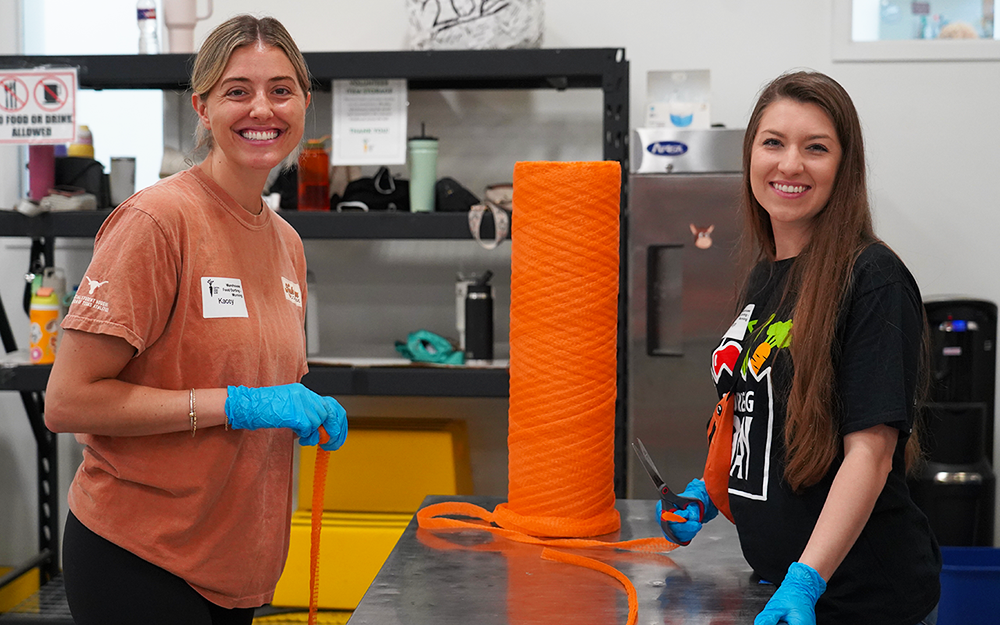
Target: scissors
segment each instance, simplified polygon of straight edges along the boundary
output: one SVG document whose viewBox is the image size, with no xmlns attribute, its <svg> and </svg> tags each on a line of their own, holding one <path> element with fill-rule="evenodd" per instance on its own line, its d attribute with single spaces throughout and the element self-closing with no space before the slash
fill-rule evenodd
<svg viewBox="0 0 1000 625">
<path fill-rule="evenodd" d="M 704 517 L 704 504 L 700 499 L 681 496 L 671 491 L 662 479 L 658 471 L 640 439 L 636 438 L 632 445 L 639 458 L 642 465 L 658 490 L 662 504 L 663 513 L 686 509 L 690 504 L 697 504 L 699 511 L 698 521 L 702 521 Z M 680 541 L 675 535 L 667 520 L 661 515 L 659 522 L 661 528 L 669 540 L 684 547 L 691 541 Z"/>
</svg>

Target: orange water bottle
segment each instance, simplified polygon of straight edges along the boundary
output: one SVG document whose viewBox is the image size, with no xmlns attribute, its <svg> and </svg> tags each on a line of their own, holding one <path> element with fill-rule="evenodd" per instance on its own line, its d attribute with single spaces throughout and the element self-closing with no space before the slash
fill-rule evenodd
<svg viewBox="0 0 1000 625">
<path fill-rule="evenodd" d="M 319 139 L 312 139 L 308 140 L 298 159 L 298 210 L 306 211 L 329 210 L 329 157 L 324 146 L 326 137 Z"/>
<path fill-rule="evenodd" d="M 30 363 L 35 364 L 52 364 L 55 359 L 62 308 L 59 296 L 52 287 L 39 287 L 31 297 L 29 312 L 30 322 Z"/>
</svg>

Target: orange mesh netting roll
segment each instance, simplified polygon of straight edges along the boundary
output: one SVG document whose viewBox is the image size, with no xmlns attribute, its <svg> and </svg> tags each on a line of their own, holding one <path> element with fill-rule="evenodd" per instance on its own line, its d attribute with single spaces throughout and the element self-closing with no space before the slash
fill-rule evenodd
<svg viewBox="0 0 1000 625">
<path fill-rule="evenodd" d="M 620 165 L 614 161 L 594 162 L 520 162 L 515 165 L 512 234 L 510 330 L 510 394 L 508 444 L 508 502 L 497 507 L 494 513 L 497 524 L 537 536 L 584 537 L 614 532 L 621 526 L 613 492 L 619 248 Z"/>
<path fill-rule="evenodd" d="M 615 577 L 624 586 L 629 600 L 628 624 L 636 623 L 637 609 L 635 589 L 624 575 L 602 562 L 550 549 L 597 547 L 662 553 L 678 547 L 660 536 L 619 542 L 585 539 L 611 533 L 621 528 L 614 493 L 614 456 L 619 268 L 619 220 L 621 169 L 617 161 L 594 162 L 520 162 L 515 165 L 512 228 L 508 453 L 508 502 L 497 505 L 492 513 L 467 502 L 445 502 L 425 507 L 416 513 L 420 529 L 442 531 L 476 528 L 519 542 L 546 545 L 542 558 L 588 567 Z M 480 522 L 445 518 L 456 515 Z"/>
</svg>

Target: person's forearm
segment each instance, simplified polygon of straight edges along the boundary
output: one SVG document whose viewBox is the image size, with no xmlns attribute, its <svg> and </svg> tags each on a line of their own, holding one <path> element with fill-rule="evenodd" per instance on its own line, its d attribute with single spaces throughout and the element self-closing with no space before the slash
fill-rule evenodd
<svg viewBox="0 0 1000 625">
<path fill-rule="evenodd" d="M 66 329 L 50 375 L 45 396 L 45 424 L 51 431 L 116 436 L 138 436 L 191 430 L 190 407 L 190 389 L 168 390 L 122 382 L 117 377 L 134 355 L 135 349 L 121 338 Z M 195 407 L 198 429 L 225 424 L 225 404 L 227 393 L 225 388 L 196 390 Z"/>
<path fill-rule="evenodd" d="M 72 400 L 46 397 L 46 423 L 51 431 L 85 433 L 112 436 L 140 436 L 193 430 L 190 415 L 191 390 L 168 390 L 136 385 L 113 379 L 106 379 L 89 383 L 76 388 Z M 226 388 L 196 389 L 194 396 L 197 429 L 225 424 Z"/>
<path fill-rule="evenodd" d="M 825 580 L 829 579 L 853 546 L 869 518 L 891 468 L 892 456 L 898 436 L 898 431 L 888 426 L 878 426 L 845 436 L 845 458 L 835 477 L 821 514 L 799 561 L 815 569 Z"/>
</svg>

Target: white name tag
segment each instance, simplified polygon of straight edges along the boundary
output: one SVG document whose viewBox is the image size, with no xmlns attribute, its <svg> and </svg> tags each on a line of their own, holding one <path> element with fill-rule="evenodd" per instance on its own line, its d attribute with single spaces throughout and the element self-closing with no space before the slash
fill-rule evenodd
<svg viewBox="0 0 1000 625">
<path fill-rule="evenodd" d="M 748 304 L 722 338 L 729 338 L 740 341 L 744 338 L 754 308 L 754 304 Z"/>
<path fill-rule="evenodd" d="M 212 277 L 202 277 L 201 281 L 204 318 L 223 318 L 248 317 L 248 312 L 240 279 L 234 278 Z"/>
</svg>

